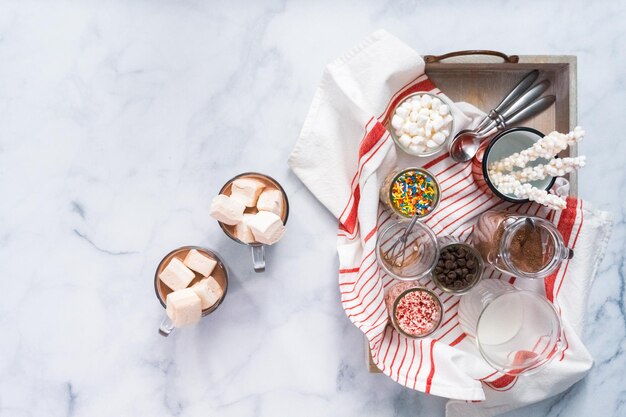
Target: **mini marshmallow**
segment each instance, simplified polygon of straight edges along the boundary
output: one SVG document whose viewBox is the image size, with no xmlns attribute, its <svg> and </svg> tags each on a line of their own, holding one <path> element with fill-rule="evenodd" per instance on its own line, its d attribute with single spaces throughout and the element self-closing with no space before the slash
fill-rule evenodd
<svg viewBox="0 0 626 417">
<path fill-rule="evenodd" d="M 439 146 L 434 140 L 429 140 L 426 142 L 426 146 L 430 148 L 435 148 Z"/>
<path fill-rule="evenodd" d="M 249 226 L 249 221 L 255 214 L 244 213 L 242 221 L 235 225 L 235 237 L 242 242 L 247 244 L 255 242 L 254 236 Z"/>
<path fill-rule="evenodd" d="M 441 132 L 436 132 L 438 133 L 433 134 L 432 139 L 437 145 L 442 145 L 446 138 Z"/>
<path fill-rule="evenodd" d="M 211 307 L 220 300 L 223 294 L 223 290 L 217 281 L 216 281 L 211 275 L 195 284 L 191 287 L 200 299 L 201 303 L 201 309 L 205 310 Z"/>
<path fill-rule="evenodd" d="M 414 110 L 418 110 L 423 107 L 420 103 L 420 101 L 418 100 L 413 99 L 411 102 L 411 108 Z"/>
<path fill-rule="evenodd" d="M 399 142 L 400 142 L 402 146 L 407 147 L 412 143 L 412 139 L 409 135 L 405 134 L 402 134 L 399 138 Z"/>
<path fill-rule="evenodd" d="M 440 117 L 439 119 L 434 121 L 433 124 L 433 129 L 436 131 L 440 131 L 446 122 Z"/>
<path fill-rule="evenodd" d="M 241 221 L 245 208 L 244 204 L 221 193 L 212 200 L 210 211 L 210 215 L 217 220 L 228 225 L 234 225 Z"/>
<path fill-rule="evenodd" d="M 419 128 L 417 124 L 416 123 L 412 123 L 409 125 L 409 129 L 408 134 L 412 136 L 416 136 L 418 133 Z"/>
<path fill-rule="evenodd" d="M 258 242 L 270 245 L 276 243 L 282 237 L 285 232 L 285 227 L 280 217 L 272 212 L 266 211 L 259 211 L 247 222 L 255 238 Z"/>
<path fill-rule="evenodd" d="M 239 201 L 247 207 L 254 207 L 259 196 L 265 187 L 263 183 L 253 178 L 240 178 L 235 180 L 232 184 L 230 197 L 235 200 Z"/>
<path fill-rule="evenodd" d="M 423 109 L 419 110 L 419 115 L 421 115 L 428 118 L 430 115 L 430 110 L 426 108 L 421 108 Z"/>
<path fill-rule="evenodd" d="M 413 137 L 413 143 L 418 144 L 422 144 L 426 141 L 425 137 L 421 136 L 417 136 Z"/>
<path fill-rule="evenodd" d="M 280 216 L 282 212 L 283 198 L 282 193 L 277 189 L 272 189 L 270 188 L 263 191 L 260 195 L 257 202 L 256 206 L 259 211 L 269 211 L 274 213 Z"/>
<path fill-rule="evenodd" d="M 447 138 L 449 135 L 450 137 L 450 131 L 447 129 L 443 129 L 439 131 L 441 132 L 439 133 L 441 133 Z"/>
<path fill-rule="evenodd" d="M 418 111 L 414 110 L 410 112 L 409 119 L 412 122 L 414 122 L 418 120 Z"/>
<path fill-rule="evenodd" d="M 185 288 L 168 294 L 166 301 L 166 313 L 173 323 L 175 327 L 180 327 L 193 324 L 200 320 L 202 314 L 201 299 L 192 288 Z"/>
<path fill-rule="evenodd" d="M 165 268 L 159 273 L 159 279 L 166 285 L 174 291 L 186 288 L 193 279 L 194 279 L 195 275 L 187 266 L 177 258 L 173 258 Z"/>
<path fill-rule="evenodd" d="M 443 116 L 448 115 L 450 110 L 448 105 L 442 104 L 438 109 L 439 114 Z"/>
<path fill-rule="evenodd" d="M 403 119 L 407 117 L 409 113 L 409 109 L 408 109 L 404 107 L 400 107 L 395 111 L 396 115 Z"/>
<path fill-rule="evenodd" d="M 421 103 L 422 107 L 424 107 L 429 108 L 432 102 L 432 98 L 430 95 L 424 94 L 421 98 Z"/>
<path fill-rule="evenodd" d="M 403 125 L 402 130 L 404 133 L 408 133 L 409 129 L 409 125 L 412 123 L 409 121 L 408 121 Z"/>
<path fill-rule="evenodd" d="M 434 98 L 431 103 L 431 108 L 434 110 L 436 110 L 441 106 L 442 102 L 439 98 Z"/>
<path fill-rule="evenodd" d="M 391 122 L 392 127 L 396 129 L 400 129 L 404 123 L 404 118 L 399 116 L 400 115 L 394 115 Z"/>
<path fill-rule="evenodd" d="M 195 249 L 191 249 L 188 253 L 183 261 L 184 265 L 190 269 L 199 273 L 205 277 L 209 276 L 214 269 L 217 264 L 215 260 L 201 253 Z"/>
</svg>

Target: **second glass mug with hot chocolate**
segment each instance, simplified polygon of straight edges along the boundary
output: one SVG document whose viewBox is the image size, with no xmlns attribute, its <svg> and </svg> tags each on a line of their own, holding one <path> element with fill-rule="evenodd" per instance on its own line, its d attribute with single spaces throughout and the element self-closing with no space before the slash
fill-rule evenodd
<svg viewBox="0 0 626 417">
<path fill-rule="evenodd" d="M 474 228 L 472 235 L 472 240 L 477 250 L 481 253 L 483 260 L 502 272 L 511 274 L 518 277 L 534 279 L 547 277 L 559 268 L 563 261 L 573 256 L 573 251 L 566 246 L 560 233 L 554 224 L 542 218 L 499 211 L 487 211 L 480 216 Z"/>
<path fill-rule="evenodd" d="M 282 202 L 279 216 L 285 226 L 289 215 L 289 202 L 285 191 L 278 181 L 267 175 L 255 172 L 245 172 L 230 179 L 224 184 L 220 190 L 219 194 L 230 195 L 230 190 L 234 181 L 241 178 L 251 178 L 259 181 L 263 183 L 268 187 L 278 190 L 282 197 Z M 265 245 L 258 242 L 245 242 L 237 238 L 235 226 L 231 226 L 218 221 L 219 224 L 224 233 L 233 240 L 240 244 L 251 247 L 253 265 L 255 272 L 264 272 L 266 264 L 265 257 Z M 247 208 L 245 213 L 249 213 L 251 209 Z"/>
</svg>

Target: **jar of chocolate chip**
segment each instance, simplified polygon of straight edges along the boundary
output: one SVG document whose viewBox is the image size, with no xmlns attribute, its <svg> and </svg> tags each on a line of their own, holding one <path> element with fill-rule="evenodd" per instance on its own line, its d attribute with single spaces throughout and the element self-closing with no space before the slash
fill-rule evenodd
<svg viewBox="0 0 626 417">
<path fill-rule="evenodd" d="M 481 254 L 474 247 L 455 238 L 446 236 L 438 239 L 440 250 L 438 260 L 432 274 L 432 280 L 438 287 L 445 292 L 456 295 L 461 295 L 466 293 L 478 283 L 483 275 L 484 265 Z"/>
<path fill-rule="evenodd" d="M 472 239 L 474 245 L 485 261 L 502 272 L 529 279 L 545 278 L 559 268 L 563 261 L 573 256 L 573 251 L 566 246 L 560 233 L 554 224 L 542 218 L 499 211 L 487 211 L 480 216 L 473 230 Z"/>
</svg>

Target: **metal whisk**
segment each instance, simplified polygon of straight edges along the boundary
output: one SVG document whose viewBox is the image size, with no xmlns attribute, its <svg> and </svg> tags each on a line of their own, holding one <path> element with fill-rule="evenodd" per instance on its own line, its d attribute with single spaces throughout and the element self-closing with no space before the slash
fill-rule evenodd
<svg viewBox="0 0 626 417">
<path fill-rule="evenodd" d="M 384 254 L 385 258 L 388 262 L 390 264 L 394 266 L 402 266 L 405 260 L 407 240 L 413 228 L 417 221 L 418 216 L 413 216 L 412 220 L 405 229 L 400 236 L 393 244 Z"/>
</svg>

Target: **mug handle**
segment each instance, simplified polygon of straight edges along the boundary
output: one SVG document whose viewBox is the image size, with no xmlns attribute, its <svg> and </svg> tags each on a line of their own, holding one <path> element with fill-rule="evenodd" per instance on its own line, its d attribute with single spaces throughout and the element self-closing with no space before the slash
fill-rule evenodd
<svg viewBox="0 0 626 417">
<path fill-rule="evenodd" d="M 158 331 L 161 336 L 168 337 L 175 327 L 171 319 L 167 316 L 163 319 Z"/>
<path fill-rule="evenodd" d="M 256 245 L 251 247 L 252 259 L 255 272 L 260 273 L 265 271 L 265 245 Z"/>
</svg>

